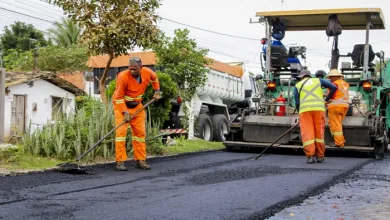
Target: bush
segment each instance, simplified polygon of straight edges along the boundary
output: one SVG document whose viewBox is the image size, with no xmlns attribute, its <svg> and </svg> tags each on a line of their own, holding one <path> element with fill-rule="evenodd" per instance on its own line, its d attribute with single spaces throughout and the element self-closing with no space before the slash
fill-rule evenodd
<svg viewBox="0 0 390 220">
<path fill-rule="evenodd" d="M 75 102 L 76 100 L 76 112 L 80 110 L 82 110 L 86 111 L 88 117 L 89 116 L 90 116 L 94 108 L 101 108 L 103 107 L 100 100 L 92 98 L 93 97 L 87 96 L 77 96 Z"/>
<path fill-rule="evenodd" d="M 6 163 L 19 161 L 19 160 L 23 153 L 23 148 L 16 146 L 10 146 L 12 147 L 4 148 L 0 148 L 0 162 L 4 162 Z"/>
<path fill-rule="evenodd" d="M 76 114 L 71 114 L 69 117 L 63 116 L 53 123 L 49 123 L 41 129 L 31 132 L 31 123 L 27 132 L 22 138 L 22 144 L 26 152 L 35 156 L 52 157 L 60 159 L 68 159 L 77 157 L 88 150 L 88 149 L 115 127 L 115 122 L 113 108 L 111 104 L 107 107 L 101 102 L 91 99 L 85 100 L 79 97 L 79 105 Z M 110 135 L 94 150 L 85 156 L 86 159 L 103 158 L 111 158 L 115 156 L 115 131 Z M 161 154 L 160 144 L 162 144 L 161 139 L 153 138 L 159 133 L 158 128 L 147 126 L 147 151 L 151 154 Z M 130 128 L 127 135 L 127 151 L 130 155 L 132 152 Z"/>
<path fill-rule="evenodd" d="M 104 108 L 103 103 L 98 103 L 94 100 L 90 100 L 88 104 L 78 110 L 76 114 L 71 114 L 67 119 L 66 116 L 61 116 L 53 123 L 49 123 L 41 129 L 30 133 L 31 126 L 30 125 L 27 134 L 23 136 L 22 141 L 23 145 L 28 153 L 47 157 L 55 157 L 62 159 L 72 158 L 80 155 L 112 129 L 114 125 L 114 117 L 112 107 Z M 90 153 L 90 157 L 95 157 L 95 155 L 99 155 L 105 158 L 112 156 L 114 152 L 113 147 L 114 134 L 112 134 L 99 146 L 95 150 Z"/>
</svg>

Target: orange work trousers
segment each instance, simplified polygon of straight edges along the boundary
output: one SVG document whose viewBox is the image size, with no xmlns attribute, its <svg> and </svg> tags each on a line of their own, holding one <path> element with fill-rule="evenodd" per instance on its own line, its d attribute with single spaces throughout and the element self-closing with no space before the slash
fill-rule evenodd
<svg viewBox="0 0 390 220">
<path fill-rule="evenodd" d="M 312 156 L 320 157 L 324 157 L 325 149 L 324 137 L 325 121 L 325 111 L 309 111 L 307 112 L 300 113 L 299 118 L 300 128 L 302 140 L 304 151 L 307 157 Z"/>
<path fill-rule="evenodd" d="M 328 110 L 329 128 L 332 135 L 334 139 L 334 141 L 337 146 L 344 147 L 345 139 L 343 134 L 342 123 L 347 113 L 348 109 L 349 108 L 343 107 L 336 107 L 332 108 L 329 108 Z"/>
<path fill-rule="evenodd" d="M 136 115 L 131 119 L 130 123 L 126 123 L 120 127 L 116 131 L 115 145 L 116 153 L 116 161 L 120 162 L 127 160 L 126 143 L 127 130 L 131 125 L 132 139 L 132 144 L 134 155 L 135 160 L 146 160 L 146 152 L 145 135 L 146 137 L 145 126 L 146 114 L 144 110 L 142 110 Z M 124 121 L 124 114 L 114 107 L 115 118 L 116 126 Z M 139 109 L 144 105 L 140 104 L 138 106 L 132 109 L 127 109 L 131 116 Z"/>
</svg>

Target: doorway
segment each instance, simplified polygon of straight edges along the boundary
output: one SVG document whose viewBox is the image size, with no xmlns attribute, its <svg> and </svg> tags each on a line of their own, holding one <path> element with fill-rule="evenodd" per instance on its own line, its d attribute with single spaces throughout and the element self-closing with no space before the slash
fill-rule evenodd
<svg viewBox="0 0 390 220">
<path fill-rule="evenodd" d="M 14 95 L 13 100 L 11 106 L 11 136 L 22 136 L 25 132 L 26 121 L 25 117 L 26 101 L 26 96 L 22 95 Z"/>
<path fill-rule="evenodd" d="M 58 97 L 52 96 L 52 120 L 57 120 L 58 118 L 60 121 L 63 115 L 63 99 L 62 97 Z"/>
</svg>

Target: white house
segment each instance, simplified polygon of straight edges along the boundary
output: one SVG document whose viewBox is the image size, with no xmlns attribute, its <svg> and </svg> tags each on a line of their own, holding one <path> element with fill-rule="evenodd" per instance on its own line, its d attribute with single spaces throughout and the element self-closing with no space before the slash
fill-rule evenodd
<svg viewBox="0 0 390 220">
<path fill-rule="evenodd" d="M 21 136 L 27 129 L 31 121 L 31 129 L 34 130 L 51 121 L 53 121 L 58 114 L 69 113 L 75 111 L 75 97 L 79 95 L 87 95 L 84 91 L 73 84 L 51 73 L 41 73 L 37 74 L 27 73 L 7 73 L 6 80 L 5 116 L 5 139 L 6 141 L 15 136 Z"/>
</svg>

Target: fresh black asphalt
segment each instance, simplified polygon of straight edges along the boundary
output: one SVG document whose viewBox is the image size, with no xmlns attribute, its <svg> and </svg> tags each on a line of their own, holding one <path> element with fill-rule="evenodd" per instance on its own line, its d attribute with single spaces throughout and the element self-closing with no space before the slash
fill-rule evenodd
<svg viewBox="0 0 390 220">
<path fill-rule="evenodd" d="M 211 152 L 171 158 L 150 160 L 152 170 L 142 171 L 133 168 L 133 162 L 128 162 L 129 172 L 115 172 L 112 164 L 93 168 L 88 175 L 76 175 L 54 172 L 50 172 L 21 176 L 0 178 L 0 219 L 9 220 L 68 219 L 102 219 L 106 220 L 131 219 L 263 219 L 269 217 L 286 207 L 299 203 L 309 196 L 320 192 L 339 180 L 348 173 L 372 161 L 370 157 L 327 157 L 324 164 L 306 164 L 305 157 L 300 154 L 291 155 L 275 154 L 266 154 L 258 160 L 249 160 L 257 154 L 249 153 L 225 152 Z"/>
</svg>

